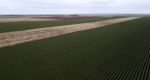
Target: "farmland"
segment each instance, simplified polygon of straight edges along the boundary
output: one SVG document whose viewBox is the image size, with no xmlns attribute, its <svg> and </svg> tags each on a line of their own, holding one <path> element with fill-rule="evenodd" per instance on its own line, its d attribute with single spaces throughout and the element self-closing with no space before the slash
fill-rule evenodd
<svg viewBox="0 0 150 80">
<path fill-rule="evenodd" d="M 8 47 L 0 48 L 0 64 L 1 62 L 0 71 L 0 80 L 150 80 L 150 36 L 150 17 L 145 17 L 136 20 L 130 21 L 114 24 L 99 28 L 83 31 L 67 34 L 51 38 L 25 43 L 13 46 Z M 34 27 L 20 27 L 22 28 L 16 26 L 15 28 L 10 27 L 10 30 L 7 23 L 7 29 L 0 25 L 0 28 L 2 28 L 1 32 L 19 30 L 29 29 Z M 65 24 L 69 22 L 64 23 L 60 21 L 60 24 Z M 74 21 L 70 20 L 71 22 L 76 23 Z M 42 26 L 36 26 L 37 28 Z M 22 25 L 23 23 L 19 24 Z M 56 26 L 55 22 L 54 23 Z"/>
<path fill-rule="evenodd" d="M 141 17 L 126 17 L 124 18 L 120 18 L 108 20 L 94 22 L 84 23 L 76 24 L 60 26 L 48 27 L 44 28 L 40 28 L 27 30 L 19 31 L 9 32 L 1 33 L 0 36 L 0 48 L 3 47 L 7 46 L 11 46 L 22 43 L 38 40 L 46 38 L 54 37 L 57 36 L 70 33 L 79 31 L 91 29 L 101 27 L 108 25 L 109 25 L 113 24 L 127 21 L 137 19 Z"/>
<path fill-rule="evenodd" d="M 24 30 L 38 28 L 49 27 L 62 25 L 66 25 L 80 23 L 94 22 L 108 19 L 116 18 L 118 17 L 97 17 L 83 18 L 75 19 L 77 18 L 68 18 L 70 19 L 58 18 L 59 17 L 53 19 L 59 19 L 57 20 L 40 21 L 25 21 L 17 22 L 19 21 L 13 22 L 0 22 L 0 33 L 5 32 L 15 31 Z"/>
</svg>

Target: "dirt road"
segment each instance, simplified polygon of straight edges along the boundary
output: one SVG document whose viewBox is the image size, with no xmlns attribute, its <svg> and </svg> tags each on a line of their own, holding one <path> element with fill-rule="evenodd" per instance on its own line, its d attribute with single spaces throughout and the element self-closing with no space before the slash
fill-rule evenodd
<svg viewBox="0 0 150 80">
<path fill-rule="evenodd" d="M 96 22 L 85 23 L 77 24 L 70 25 L 58 26 L 52 27 L 42 28 L 27 30 L 20 31 L 8 32 L 4 33 L 0 33 L 0 48 L 8 46 L 12 46 L 18 44 L 32 41 L 36 40 L 45 39 L 43 38 L 48 38 L 61 35 L 65 34 L 79 31 L 86 30 L 94 28 L 102 27 L 104 26 L 113 24 L 122 22 L 130 20 L 132 20 L 140 18 L 141 17 L 125 17 L 127 18 L 122 18 L 107 20 Z"/>
</svg>

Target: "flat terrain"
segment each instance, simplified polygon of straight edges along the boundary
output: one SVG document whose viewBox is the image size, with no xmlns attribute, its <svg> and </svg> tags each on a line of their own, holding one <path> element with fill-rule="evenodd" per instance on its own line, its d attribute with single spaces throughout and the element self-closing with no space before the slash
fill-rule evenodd
<svg viewBox="0 0 150 80">
<path fill-rule="evenodd" d="M 38 40 L 51 37 L 57 36 L 69 33 L 80 31 L 84 30 L 91 29 L 99 27 L 103 27 L 104 26 L 113 24 L 122 22 L 135 19 L 140 18 L 138 17 L 129 17 L 125 18 L 122 18 L 107 20 L 97 22 L 85 23 L 76 24 L 70 25 L 59 26 L 53 27 L 41 28 L 28 30 L 20 31 L 8 32 L 4 33 L 0 33 L 0 48 L 2 47 L 15 45 L 21 43 L 29 42 L 31 41 Z"/>
<path fill-rule="evenodd" d="M 73 33 L 60 36 L 36 41 L 17 45 L 9 47 L 0 48 L 0 80 L 150 80 L 150 33 L 150 17 L 145 17 L 147 18 L 142 18 L 135 20 L 107 26 L 90 30 Z"/>
<path fill-rule="evenodd" d="M 5 22 L 16 22 L 29 21 L 45 21 L 56 20 L 58 19 L 44 19 L 32 18 L 0 18 L 0 23 Z"/>
<path fill-rule="evenodd" d="M 80 23 L 94 22 L 108 19 L 119 18 L 117 17 L 91 17 L 89 18 L 71 18 L 67 19 L 61 18 L 62 19 L 60 20 L 52 20 L 46 21 L 48 20 L 44 21 L 28 21 L 14 22 L 6 22 L 4 23 L 5 22 L 0 23 L 0 33 L 14 31 L 26 30 L 31 29 L 40 28 L 49 27 L 63 25 L 75 24 Z M 60 18 L 56 18 L 57 17 L 53 18 L 49 18 L 52 19 L 60 19 Z M 46 19 L 45 17 L 44 19 Z"/>
</svg>

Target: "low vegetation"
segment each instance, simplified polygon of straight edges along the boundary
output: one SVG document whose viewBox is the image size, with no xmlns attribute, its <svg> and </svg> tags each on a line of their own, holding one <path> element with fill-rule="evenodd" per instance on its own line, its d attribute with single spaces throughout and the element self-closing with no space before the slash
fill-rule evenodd
<svg viewBox="0 0 150 80">
<path fill-rule="evenodd" d="M 92 22 L 104 20 L 109 19 L 116 18 L 118 17 L 98 17 L 96 18 L 91 18 L 81 19 L 83 18 L 79 19 L 68 19 L 60 20 L 50 21 L 52 20 L 48 21 L 29 21 L 15 22 L 8 22 L 0 23 L 0 33 L 5 32 L 15 31 L 24 30 L 38 28 L 49 27 L 54 26 L 65 25 L 72 24 L 83 23 Z"/>
<path fill-rule="evenodd" d="M 3 80 L 150 80 L 150 60 L 149 56 L 150 50 L 150 26 L 150 18 L 141 18 L 141 19 L 115 24 L 101 28 L 78 32 L 64 35 L 57 37 L 36 41 L 22 44 L 14 46 L 2 48 L 0 50 L 0 64 L 1 62 L 0 71 L 0 79 Z"/>
</svg>

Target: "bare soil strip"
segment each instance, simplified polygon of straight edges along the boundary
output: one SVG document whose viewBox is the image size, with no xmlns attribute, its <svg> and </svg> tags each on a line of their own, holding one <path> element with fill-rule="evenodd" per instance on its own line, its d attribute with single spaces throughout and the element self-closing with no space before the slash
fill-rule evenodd
<svg viewBox="0 0 150 80">
<path fill-rule="evenodd" d="M 28 30 L 18 31 L 8 32 L 4 33 L 0 33 L 0 48 L 8 46 L 12 46 L 18 44 L 32 41 L 36 40 L 45 39 L 43 38 L 48 38 L 61 35 L 74 32 L 79 31 L 91 29 L 101 27 L 108 25 L 114 24 L 117 23 L 124 22 L 130 20 L 132 20 L 140 18 L 141 17 L 125 17 L 127 18 L 122 18 L 107 20 L 96 22 L 85 23 L 77 24 L 69 25 L 59 26 L 53 27 L 41 28 Z"/>
<path fill-rule="evenodd" d="M 1 18 L 0 20 L 1 24 L 3 22 L 15 22 L 28 21 L 53 21 L 58 19 L 40 19 L 36 18 L 38 19 L 34 18 Z"/>
</svg>

